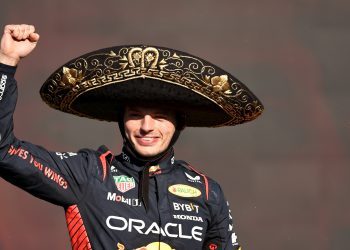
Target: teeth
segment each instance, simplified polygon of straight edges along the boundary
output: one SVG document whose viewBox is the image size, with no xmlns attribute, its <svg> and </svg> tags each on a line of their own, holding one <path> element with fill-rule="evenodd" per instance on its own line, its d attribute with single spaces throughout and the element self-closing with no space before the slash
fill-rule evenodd
<svg viewBox="0 0 350 250">
<path fill-rule="evenodd" d="M 154 139 L 150 137 L 144 137 L 142 138 L 141 139 L 141 140 L 146 141 L 151 141 Z"/>
</svg>

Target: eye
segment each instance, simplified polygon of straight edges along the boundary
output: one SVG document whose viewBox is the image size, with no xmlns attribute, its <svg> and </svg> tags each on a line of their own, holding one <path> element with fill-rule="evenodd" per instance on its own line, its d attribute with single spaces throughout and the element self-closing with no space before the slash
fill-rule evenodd
<svg viewBox="0 0 350 250">
<path fill-rule="evenodd" d="M 157 120 L 162 121 L 173 121 L 173 116 L 171 114 L 163 113 L 157 113 L 152 116 L 152 117 Z"/>
<path fill-rule="evenodd" d="M 169 118 L 167 115 L 163 114 L 154 114 L 153 117 L 154 119 L 161 120 L 168 120 Z"/>
<path fill-rule="evenodd" d="M 142 114 L 140 112 L 134 111 L 130 111 L 125 115 L 130 119 L 138 119 L 142 118 Z"/>
</svg>

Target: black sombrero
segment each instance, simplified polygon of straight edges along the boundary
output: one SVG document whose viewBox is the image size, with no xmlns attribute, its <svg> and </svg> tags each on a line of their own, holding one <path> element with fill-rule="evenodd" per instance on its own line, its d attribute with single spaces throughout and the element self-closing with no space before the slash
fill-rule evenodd
<svg viewBox="0 0 350 250">
<path fill-rule="evenodd" d="M 263 105 L 251 91 L 235 77 L 216 66 L 204 60 L 180 51 L 156 46 L 134 45 L 136 46 L 121 46 L 102 49 L 81 56 L 66 63 L 52 74 L 43 85 L 40 91 L 42 99 L 51 107 L 72 114 L 107 121 L 117 121 L 120 106 L 130 103 L 152 103 L 162 105 L 169 105 L 181 111 L 186 117 L 186 126 L 199 127 L 212 127 L 237 125 L 254 119 L 262 113 Z"/>
</svg>

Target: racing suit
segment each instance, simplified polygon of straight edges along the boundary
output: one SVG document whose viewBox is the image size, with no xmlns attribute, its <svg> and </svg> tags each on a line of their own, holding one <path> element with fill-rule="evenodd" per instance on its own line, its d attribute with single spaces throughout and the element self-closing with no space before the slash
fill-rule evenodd
<svg viewBox="0 0 350 250">
<path fill-rule="evenodd" d="M 43 148 L 24 141 L 18 140 L 13 133 L 13 115 L 17 98 L 17 88 L 14 76 L 16 68 L 0 64 L 0 174 L 2 178 L 39 198 L 63 207 L 65 211 L 67 224 L 71 241 L 72 249 L 234 249 L 240 249 L 233 231 L 232 220 L 227 202 L 220 187 L 216 182 L 195 170 L 185 162 L 175 160 L 173 150 L 155 166 L 149 166 L 148 194 L 149 204 L 147 210 L 139 196 L 139 186 L 140 174 L 144 167 L 124 150 L 119 156 L 113 156 L 109 150 L 102 146 L 96 151 L 88 149 L 83 149 L 76 153 L 66 152 L 51 152 Z"/>
</svg>

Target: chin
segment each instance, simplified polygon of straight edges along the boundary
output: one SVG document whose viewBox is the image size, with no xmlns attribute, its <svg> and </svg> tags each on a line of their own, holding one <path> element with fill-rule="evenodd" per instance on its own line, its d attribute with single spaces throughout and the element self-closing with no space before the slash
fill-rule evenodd
<svg viewBox="0 0 350 250">
<path fill-rule="evenodd" d="M 138 152 L 140 156 L 147 158 L 153 157 L 159 154 L 160 153 L 146 152 Z"/>
<path fill-rule="evenodd" d="M 136 150 L 139 155 L 143 157 L 148 158 L 153 157 L 163 152 L 164 151 L 152 150 L 147 150 L 141 149 L 143 150 L 138 149 Z"/>
</svg>

